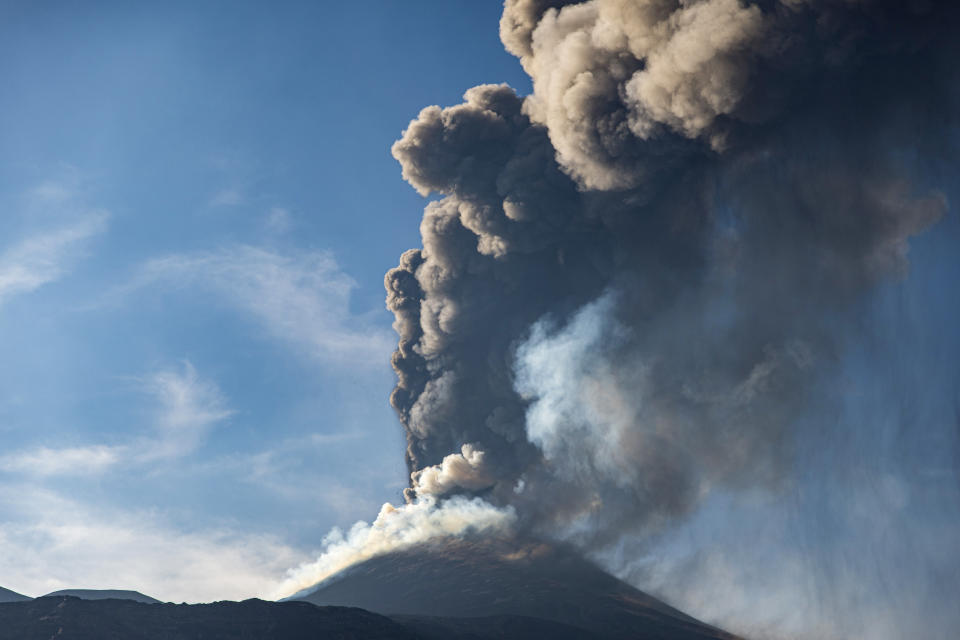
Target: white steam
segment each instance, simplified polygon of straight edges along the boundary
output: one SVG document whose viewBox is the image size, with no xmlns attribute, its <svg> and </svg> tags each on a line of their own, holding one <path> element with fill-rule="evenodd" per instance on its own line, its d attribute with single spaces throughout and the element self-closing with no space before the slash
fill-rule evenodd
<svg viewBox="0 0 960 640">
<path fill-rule="evenodd" d="M 335 527 L 324 539 L 322 551 L 317 559 L 289 571 L 286 578 L 276 590 L 274 596 L 279 598 L 314 588 L 322 581 L 355 564 L 383 554 L 407 548 L 433 540 L 478 533 L 491 534 L 508 532 L 516 519 L 512 508 L 497 508 L 478 498 L 470 499 L 458 496 L 442 502 L 429 497 L 397 507 L 386 503 L 373 523 L 357 522 L 347 532 Z"/>
</svg>

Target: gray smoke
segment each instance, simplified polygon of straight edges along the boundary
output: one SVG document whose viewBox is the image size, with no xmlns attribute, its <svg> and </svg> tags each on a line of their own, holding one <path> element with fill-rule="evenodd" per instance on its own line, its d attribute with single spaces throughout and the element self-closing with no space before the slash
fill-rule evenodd
<svg viewBox="0 0 960 640">
<path fill-rule="evenodd" d="M 947 209 L 938 181 L 955 162 L 960 15 L 950 2 L 859 0 L 592 0 L 585 2 L 506 0 L 500 36 L 533 80 L 534 93 L 524 99 L 504 84 L 470 88 L 461 106 L 424 108 L 392 149 L 407 181 L 423 195 L 440 194 L 426 209 L 420 230 L 424 247 L 406 252 L 384 279 L 400 340 L 392 361 L 399 380 L 391 399 L 407 431 L 408 501 L 468 494 L 516 511 L 518 526 L 537 535 L 561 537 L 600 557 L 643 547 L 686 520 L 717 492 L 784 491 L 797 483 L 804 445 L 832 446 L 821 419 L 842 402 L 835 386 L 851 322 L 880 282 L 907 276 L 909 239 L 936 225 Z"/>
</svg>

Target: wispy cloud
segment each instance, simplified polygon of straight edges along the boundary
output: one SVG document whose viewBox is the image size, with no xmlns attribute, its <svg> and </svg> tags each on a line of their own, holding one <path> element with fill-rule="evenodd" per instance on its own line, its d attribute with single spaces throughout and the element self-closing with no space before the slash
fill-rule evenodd
<svg viewBox="0 0 960 640">
<path fill-rule="evenodd" d="M 238 206 L 244 204 L 246 200 L 240 190 L 235 188 L 226 188 L 215 193 L 211 198 L 209 202 L 209 206 L 214 207 L 229 207 Z"/>
<path fill-rule="evenodd" d="M 265 221 L 265 226 L 268 231 L 275 234 L 283 234 L 290 230 L 293 223 L 293 217 L 288 209 L 278 206 L 274 206 L 268 211 Z"/>
<path fill-rule="evenodd" d="M 99 475 L 120 466 L 149 464 L 190 454 L 200 445 L 211 429 L 227 420 L 234 413 L 218 386 L 211 380 L 201 378 L 190 361 L 184 361 L 180 369 L 164 369 L 139 378 L 134 378 L 139 390 L 152 396 L 156 402 L 153 429 L 142 434 L 135 441 L 121 445 L 96 444 L 83 446 L 57 447 L 42 446 L 13 452 L 0 456 L 0 471 L 10 474 L 18 474 L 35 477 Z"/>
<path fill-rule="evenodd" d="M 164 370 L 156 372 L 141 380 L 143 390 L 155 397 L 159 405 L 159 409 L 156 422 L 157 438 L 144 448 L 138 457 L 147 460 L 182 455 L 195 449 L 211 428 L 230 417 L 234 412 L 229 408 L 225 397 L 213 381 L 200 378 L 190 361 L 184 361 L 181 370 Z"/>
<path fill-rule="evenodd" d="M 314 358 L 333 364 L 357 367 L 381 366 L 385 364 L 394 342 L 389 331 L 349 311 L 350 296 L 357 283 L 342 271 L 330 253 L 318 251 L 283 254 L 252 246 L 240 245 L 218 251 L 173 255 L 148 261 L 129 284 L 117 293 L 124 295 L 141 288 L 158 284 L 170 284 L 206 288 L 221 296 L 235 307 L 253 316 L 275 337 L 287 341 Z"/>
<path fill-rule="evenodd" d="M 26 192 L 26 201 L 34 205 L 58 205 L 71 202 L 75 197 L 79 179 L 75 172 L 68 172 L 67 180 L 48 180 L 41 182 Z"/>
<path fill-rule="evenodd" d="M 64 588 L 122 588 L 137 589 L 162 600 L 195 602 L 265 596 L 277 590 L 286 568 L 306 560 L 306 554 L 285 544 L 275 537 L 223 528 L 188 530 L 175 526 L 153 510 L 108 510 L 68 499 L 55 493 L 32 486 L 0 486 L 0 511 L 5 515 L 0 524 L 0 564 L 3 568 L 4 586 L 33 596 Z"/>
<path fill-rule="evenodd" d="M 29 293 L 64 276 L 75 261 L 82 256 L 88 240 L 105 231 L 109 214 L 101 211 L 87 214 L 70 224 L 32 234 L 0 253 L 0 306 L 16 295 Z"/>
<path fill-rule="evenodd" d="M 267 491 L 277 499 L 292 503 L 315 505 L 314 510 L 334 513 L 339 521 L 351 521 L 368 514 L 380 506 L 380 499 L 371 497 L 367 478 L 357 474 L 349 479 L 341 476 L 335 468 L 317 464 L 317 460 L 339 457 L 355 457 L 358 448 L 363 448 L 362 439 L 375 438 L 375 434 L 359 431 L 333 433 L 315 433 L 279 440 L 266 449 L 255 452 L 234 452 L 193 465 L 193 470 L 212 475 L 235 478 L 235 482 Z M 364 476 L 389 477 L 403 477 L 403 471 L 387 464 L 364 467 Z M 399 494 L 403 484 L 391 493 Z"/>
<path fill-rule="evenodd" d="M 55 448 L 41 447 L 0 456 L 0 470 L 9 473 L 17 473 L 35 476 L 73 475 L 96 475 L 120 461 L 125 449 L 124 447 L 98 445 L 82 447 Z"/>
</svg>

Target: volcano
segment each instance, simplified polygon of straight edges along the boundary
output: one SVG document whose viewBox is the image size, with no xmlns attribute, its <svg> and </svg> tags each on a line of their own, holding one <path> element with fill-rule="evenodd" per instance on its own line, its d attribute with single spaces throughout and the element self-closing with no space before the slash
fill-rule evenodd
<svg viewBox="0 0 960 640">
<path fill-rule="evenodd" d="M 330 577 L 295 598 L 319 605 L 353 606 L 384 614 L 417 628 L 424 636 L 447 637 L 474 637 L 460 633 L 462 628 L 470 628 L 479 636 L 524 625 L 532 630 L 538 625 L 558 625 L 551 637 L 586 637 L 611 639 L 706 640 L 737 640 L 735 636 L 701 622 L 614 577 L 566 547 L 542 543 L 515 544 L 502 541 L 453 540 L 438 544 L 424 544 L 376 556 Z"/>
</svg>

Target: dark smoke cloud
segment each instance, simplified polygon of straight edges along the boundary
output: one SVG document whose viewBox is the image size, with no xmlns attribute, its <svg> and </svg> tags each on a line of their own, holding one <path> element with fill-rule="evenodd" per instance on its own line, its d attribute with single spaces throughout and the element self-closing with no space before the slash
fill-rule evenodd
<svg viewBox="0 0 960 640">
<path fill-rule="evenodd" d="M 408 182 L 421 193 L 443 196 L 427 206 L 421 226 L 423 248 L 408 251 L 384 279 L 400 342 L 392 360 L 399 380 L 391 399 L 408 433 L 409 500 L 466 493 L 515 510 L 521 527 L 575 541 L 587 550 L 607 550 L 629 536 L 658 533 L 690 513 L 715 489 L 780 488 L 794 476 L 796 445 L 811 413 L 838 400 L 824 383 L 837 369 L 845 316 L 883 279 L 905 276 L 910 238 L 935 225 L 946 211 L 946 198 L 929 179 L 955 160 L 958 12 L 950 2 L 859 0 L 595 0 L 584 2 L 507 0 L 500 37 L 533 79 L 534 94 L 522 99 L 504 84 L 470 88 L 461 106 L 424 108 L 392 149 Z"/>
</svg>

